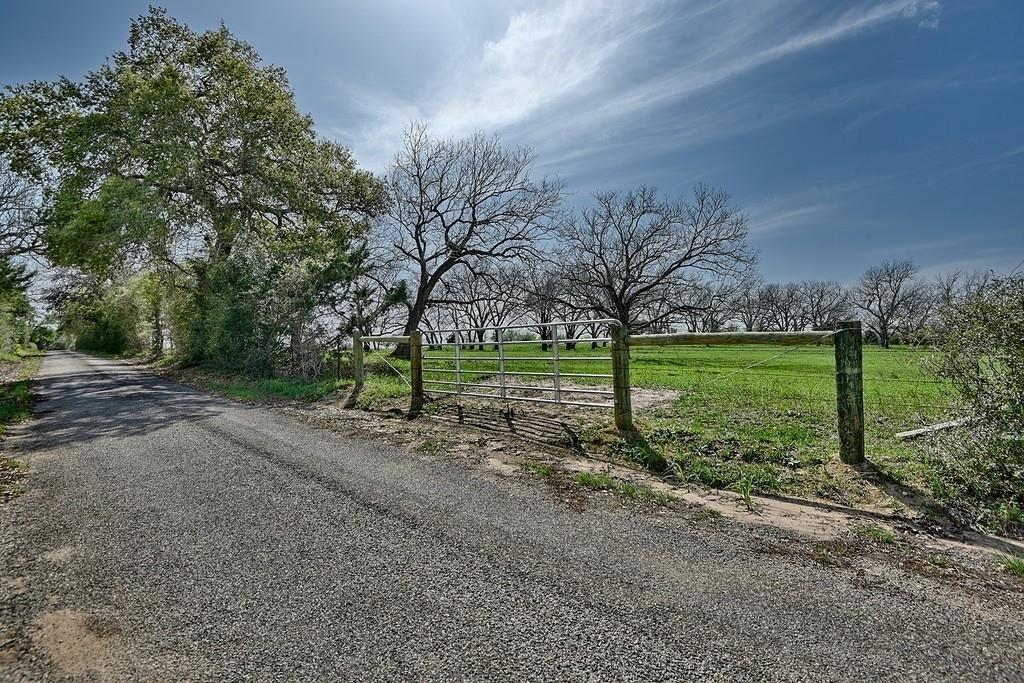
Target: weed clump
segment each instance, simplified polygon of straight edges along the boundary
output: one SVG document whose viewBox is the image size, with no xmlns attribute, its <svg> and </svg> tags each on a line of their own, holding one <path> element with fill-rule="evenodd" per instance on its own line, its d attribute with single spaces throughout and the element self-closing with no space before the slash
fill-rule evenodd
<svg viewBox="0 0 1024 683">
<path fill-rule="evenodd" d="M 1024 557 L 1015 555 L 1005 555 L 1000 562 L 1004 570 L 1016 576 L 1024 577 Z"/>
<path fill-rule="evenodd" d="M 896 537 L 894 533 L 887 529 L 877 524 L 871 523 L 857 524 L 852 528 L 853 532 L 859 536 L 875 543 L 886 545 L 890 545 L 896 543 Z"/>
<path fill-rule="evenodd" d="M 669 504 L 674 498 L 668 493 L 657 491 L 648 485 L 621 481 L 606 473 L 598 472 L 579 472 L 575 478 L 576 482 L 582 486 L 593 489 L 606 490 L 631 499 L 651 502 L 664 506 Z"/>
</svg>

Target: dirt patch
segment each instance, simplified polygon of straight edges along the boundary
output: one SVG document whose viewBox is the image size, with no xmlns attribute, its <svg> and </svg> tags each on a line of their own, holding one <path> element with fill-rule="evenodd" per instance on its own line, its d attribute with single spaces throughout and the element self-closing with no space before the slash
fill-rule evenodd
<svg viewBox="0 0 1024 683">
<path fill-rule="evenodd" d="M 32 635 L 35 645 L 44 652 L 62 672 L 73 677 L 92 676 L 101 680 L 109 680 L 113 673 L 118 651 L 123 650 L 118 631 L 111 623 L 98 620 L 84 613 L 66 609 L 44 614 L 35 620 L 36 631 Z"/>
<path fill-rule="evenodd" d="M 74 556 L 74 546 L 66 545 L 42 554 L 42 557 L 46 560 L 58 564 L 63 564 L 68 562 Z"/>
<path fill-rule="evenodd" d="M 484 462 L 485 466 L 501 475 L 510 476 L 518 474 L 520 467 L 504 459 L 497 457 L 489 457 Z"/>
</svg>

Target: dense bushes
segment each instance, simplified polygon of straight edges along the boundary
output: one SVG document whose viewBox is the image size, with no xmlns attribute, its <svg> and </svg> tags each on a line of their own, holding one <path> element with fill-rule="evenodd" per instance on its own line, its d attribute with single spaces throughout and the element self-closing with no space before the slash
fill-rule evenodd
<svg viewBox="0 0 1024 683">
<path fill-rule="evenodd" d="M 947 333 L 944 337 L 940 373 L 950 379 L 957 391 L 964 417 L 969 421 L 965 429 L 942 436 L 933 447 L 933 492 L 963 520 L 994 528 L 1024 531 L 1024 275 L 993 280 L 973 295 L 946 308 L 942 322 Z"/>
<path fill-rule="evenodd" d="M 59 326 L 66 345 L 79 350 L 123 355 L 140 353 L 145 349 L 140 306 L 134 288 L 127 286 L 107 288 L 84 288 L 68 293 L 58 314 Z"/>
<path fill-rule="evenodd" d="M 25 290 L 33 276 L 24 265 L 15 263 L 10 259 L 0 259 L 0 354 L 6 355 L 14 352 L 21 346 L 29 343 L 33 328 L 33 311 Z"/>
</svg>

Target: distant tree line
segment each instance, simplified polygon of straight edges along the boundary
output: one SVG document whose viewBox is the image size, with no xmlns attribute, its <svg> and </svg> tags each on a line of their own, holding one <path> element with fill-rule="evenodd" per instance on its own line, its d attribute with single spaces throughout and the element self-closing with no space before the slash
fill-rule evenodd
<svg viewBox="0 0 1024 683">
<path fill-rule="evenodd" d="M 838 320 L 858 316 L 880 345 L 927 340 L 942 332 L 938 310 L 974 290 L 985 277 L 953 275 L 927 282 L 910 262 L 887 262 L 869 269 L 851 287 L 834 282 L 773 283 L 758 277 L 746 217 L 725 190 L 701 184 L 682 196 L 663 196 L 651 187 L 597 193 L 580 209 L 571 208 L 559 179 L 537 176 L 533 151 L 482 133 L 451 139 L 434 137 L 426 125 L 411 125 L 388 172 L 377 176 L 359 168 L 348 149 L 318 136 L 311 118 L 298 112 L 284 70 L 264 64 L 254 49 L 223 28 L 198 34 L 155 7 L 132 23 L 127 49 L 77 82 L 66 79 L 11 85 L 0 99 L 0 266 L 0 285 L 23 292 L 28 275 L 13 259 L 32 252 L 53 264 L 46 301 L 53 325 L 69 345 L 118 353 L 174 353 L 179 360 L 258 375 L 284 372 L 309 376 L 322 372 L 326 353 L 354 333 L 431 331 L 522 324 L 546 342 L 556 320 L 614 318 L 636 332 L 686 328 L 694 331 L 831 329 Z M 581 323 L 562 331 L 574 339 L 598 335 L 598 327 Z M 473 333 L 479 345 L 494 339 L 482 330 Z"/>
</svg>

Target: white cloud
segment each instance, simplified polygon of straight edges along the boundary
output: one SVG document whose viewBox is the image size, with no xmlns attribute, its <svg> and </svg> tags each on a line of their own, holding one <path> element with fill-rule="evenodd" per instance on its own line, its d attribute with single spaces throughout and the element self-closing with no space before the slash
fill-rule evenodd
<svg viewBox="0 0 1024 683">
<path fill-rule="evenodd" d="M 413 119 L 426 119 L 439 135 L 461 135 L 476 129 L 509 133 L 514 140 L 536 147 L 549 157 L 581 158 L 581 150 L 612 143 L 617 136 L 628 137 L 651 116 L 664 109 L 718 91 L 717 86 L 774 62 L 833 43 L 888 23 L 911 20 L 922 24 L 939 13 L 935 0 L 894 0 L 866 4 L 839 14 L 824 14 L 816 3 L 799 6 L 777 0 L 664 3 L 653 0 L 606 0 L 600 3 L 566 0 L 556 4 L 530 5 L 511 14 L 499 36 L 479 42 L 475 51 L 453 50 L 448 68 L 424 76 L 423 86 L 414 92 L 387 94 L 346 89 L 363 124 L 345 142 L 354 148 L 361 162 L 378 169 L 388 162 L 404 127 Z M 731 129 L 721 123 L 730 111 L 710 109 L 692 114 L 692 120 L 672 123 L 672 131 L 658 144 L 682 146 Z M 781 115 L 800 115 L 800 105 L 773 106 L 772 116 L 749 118 L 733 129 L 749 129 Z"/>
<path fill-rule="evenodd" d="M 431 117 L 432 124 L 443 134 L 460 134 L 479 128 L 493 130 L 523 121 L 545 105 L 591 93 L 601 87 L 601 77 L 620 48 L 654 26 L 649 6 L 642 3 L 610 3 L 600 6 L 578 0 L 569 0 L 551 8 L 520 13 L 512 16 L 505 33 L 500 39 L 483 43 L 479 61 L 467 65 L 456 74 Z"/>
<path fill-rule="evenodd" d="M 801 205 L 787 205 L 777 201 L 750 206 L 748 210 L 748 224 L 752 235 L 761 236 L 770 233 L 778 233 L 789 229 L 811 225 L 820 220 L 833 208 L 832 204 L 820 203 Z"/>
<path fill-rule="evenodd" d="M 941 7 L 939 0 L 916 0 L 909 3 L 904 10 L 904 16 L 911 18 L 917 18 L 919 27 L 935 29 L 939 24 L 939 14 Z"/>
<path fill-rule="evenodd" d="M 1000 156 L 1001 159 L 1005 159 L 1024 154 L 1024 145 L 1022 145 L 1011 149 L 1007 151 Z"/>
</svg>

